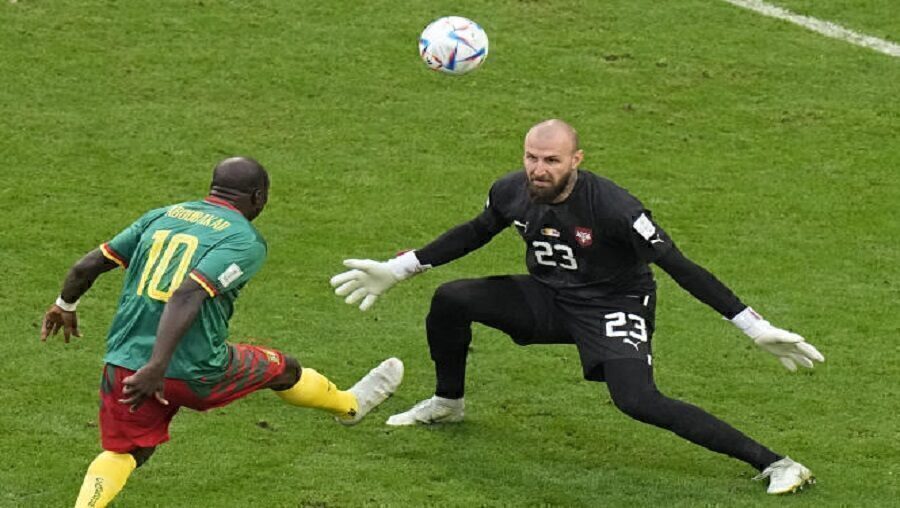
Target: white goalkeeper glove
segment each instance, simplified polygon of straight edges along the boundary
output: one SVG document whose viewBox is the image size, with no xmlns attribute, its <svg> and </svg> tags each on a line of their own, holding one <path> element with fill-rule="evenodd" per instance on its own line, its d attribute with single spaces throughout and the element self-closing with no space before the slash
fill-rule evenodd
<svg viewBox="0 0 900 508">
<path fill-rule="evenodd" d="M 413 250 L 385 262 L 380 262 L 367 259 L 350 259 L 344 260 L 343 264 L 351 270 L 336 275 L 330 279 L 331 286 L 336 288 L 334 293 L 339 296 L 346 296 L 345 302 L 352 305 L 362 301 L 359 305 L 360 310 L 365 311 L 372 307 L 379 296 L 383 294 L 397 283 L 425 270 L 431 266 L 421 265 Z"/>
<path fill-rule="evenodd" d="M 755 344 L 764 350 L 776 356 L 783 365 L 790 371 L 796 371 L 798 364 L 806 368 L 812 368 L 814 365 L 813 361 L 824 362 L 824 356 L 813 346 L 805 341 L 802 336 L 773 326 L 748 306 L 730 321 L 753 340 Z"/>
</svg>

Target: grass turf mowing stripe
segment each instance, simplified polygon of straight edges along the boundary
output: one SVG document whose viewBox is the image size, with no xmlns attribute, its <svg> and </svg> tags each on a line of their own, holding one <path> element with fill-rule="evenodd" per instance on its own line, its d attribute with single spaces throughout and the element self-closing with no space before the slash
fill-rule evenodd
<svg viewBox="0 0 900 508">
<path fill-rule="evenodd" d="M 855 45 L 868 48 L 893 57 L 900 57 L 900 45 L 875 37 L 870 36 L 853 31 L 831 22 L 822 20 L 812 17 L 800 15 L 783 8 L 758 0 L 723 0 L 733 5 L 754 11 L 763 15 L 788 21 L 828 37 L 848 42 Z"/>
</svg>

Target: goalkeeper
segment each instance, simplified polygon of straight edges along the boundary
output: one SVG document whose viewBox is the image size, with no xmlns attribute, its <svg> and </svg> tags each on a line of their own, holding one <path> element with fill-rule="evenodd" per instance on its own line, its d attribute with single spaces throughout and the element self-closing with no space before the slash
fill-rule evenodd
<svg viewBox="0 0 900 508">
<path fill-rule="evenodd" d="M 634 419 L 664 428 L 694 443 L 745 462 L 762 472 L 757 478 L 769 478 L 769 494 L 792 492 L 813 480 L 808 468 L 771 450 L 699 408 L 659 393 L 653 380 L 651 339 L 655 328 L 656 285 L 648 263 L 655 263 L 691 294 L 724 316 L 791 371 L 825 358 L 799 335 L 772 326 L 705 269 L 686 258 L 638 200 L 611 181 L 579 168 L 584 156 L 573 128 L 560 120 L 549 120 L 533 126 L 524 140 L 524 169 L 506 175 L 493 184 L 484 210 L 474 219 L 450 229 L 428 245 L 385 262 L 366 260 L 345 260 L 350 270 L 331 278 L 337 294 L 364 311 L 397 282 L 435 266 L 443 265 L 483 246 L 506 227 L 512 226 L 525 242 L 528 275 L 506 275 L 449 282 L 436 290 L 426 320 L 427 338 L 437 377 L 435 395 L 387 421 L 394 426 L 462 421 L 464 414 L 464 377 L 473 321 L 501 330 L 517 344 L 574 344 L 578 350 L 586 380 L 605 382 L 615 406 Z"/>
</svg>

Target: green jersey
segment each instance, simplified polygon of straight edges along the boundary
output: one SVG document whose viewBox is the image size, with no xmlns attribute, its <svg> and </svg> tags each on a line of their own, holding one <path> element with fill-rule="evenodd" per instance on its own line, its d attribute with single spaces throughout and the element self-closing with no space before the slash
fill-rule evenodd
<svg viewBox="0 0 900 508">
<path fill-rule="evenodd" d="M 201 379 L 212 381 L 223 374 L 228 363 L 228 325 L 239 291 L 264 263 L 268 248 L 263 238 L 245 217 L 227 202 L 211 197 L 203 201 L 183 203 L 150 211 L 101 247 L 104 255 L 125 268 L 126 274 L 117 311 L 108 334 L 105 362 L 133 370 L 139 369 L 149 361 L 155 343 L 158 325 L 166 302 L 187 276 L 202 286 L 211 295 L 203 303 L 197 318 L 182 338 L 168 367 L 166 377 L 186 380 Z"/>
</svg>

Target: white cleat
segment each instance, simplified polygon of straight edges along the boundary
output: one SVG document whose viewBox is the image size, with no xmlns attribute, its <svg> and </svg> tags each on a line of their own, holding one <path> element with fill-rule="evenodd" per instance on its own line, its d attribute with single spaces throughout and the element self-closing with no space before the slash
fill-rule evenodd
<svg viewBox="0 0 900 508">
<path fill-rule="evenodd" d="M 404 372 L 404 364 L 397 358 L 389 358 L 374 368 L 354 385 L 349 390 L 356 398 L 358 406 L 356 413 L 348 417 L 335 417 L 336 421 L 344 425 L 351 426 L 359 422 L 373 409 L 390 397 L 401 384 Z"/>
<path fill-rule="evenodd" d="M 805 485 L 815 483 L 815 479 L 809 469 L 788 457 L 784 458 L 771 464 L 753 479 L 758 480 L 769 478 L 769 482 L 767 493 L 772 494 L 781 494 L 792 493 L 802 489 Z"/>
<path fill-rule="evenodd" d="M 418 424 L 449 423 L 461 422 L 464 418 L 464 399 L 450 399 L 434 396 L 416 404 L 408 411 L 391 416 L 385 423 L 390 426 L 406 426 Z"/>
</svg>

